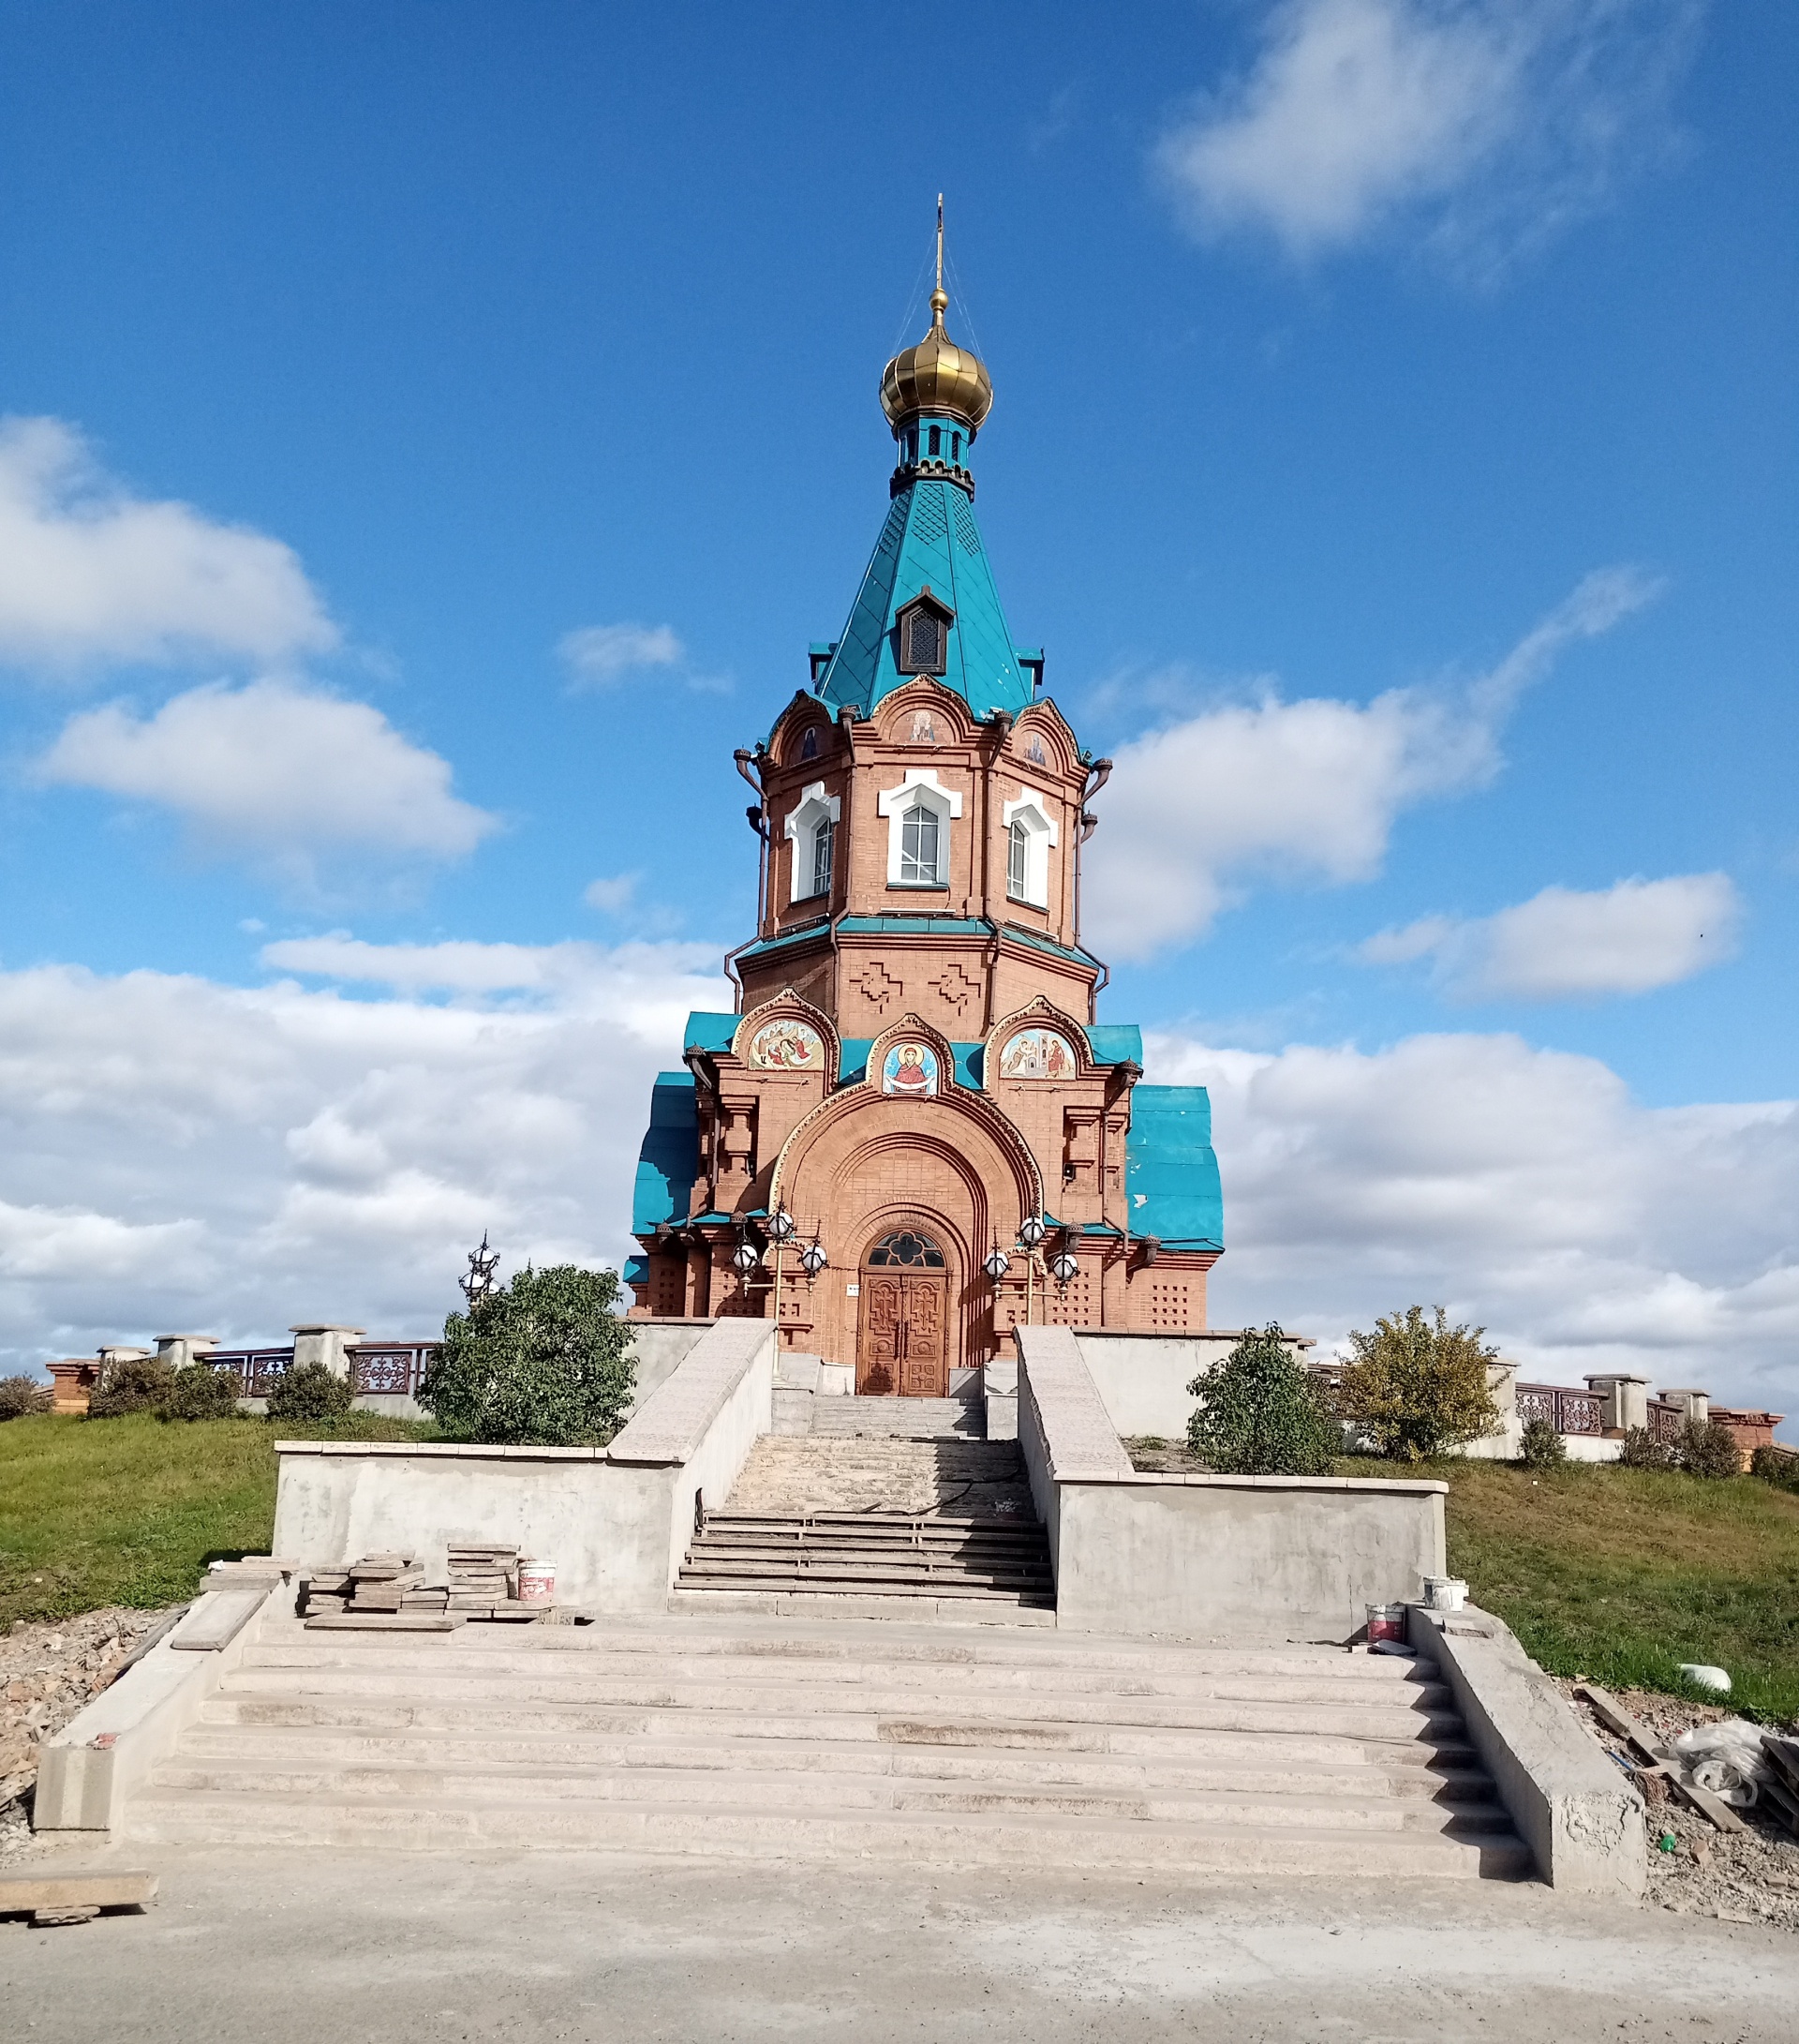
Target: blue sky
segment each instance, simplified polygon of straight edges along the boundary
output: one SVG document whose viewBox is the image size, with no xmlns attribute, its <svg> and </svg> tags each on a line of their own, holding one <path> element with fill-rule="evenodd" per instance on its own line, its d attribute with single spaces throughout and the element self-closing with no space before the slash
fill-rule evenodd
<svg viewBox="0 0 1799 2044">
<path fill-rule="evenodd" d="M 1012 627 L 1090 744 L 1116 755 L 1093 942 L 1117 966 L 1105 1014 L 1155 1030 L 1164 1068 L 1215 1084 L 1232 1243 L 1217 1317 L 1309 1319 L 1325 1336 L 1429 1290 L 1567 1380 L 1627 1355 L 1799 1407 L 1799 1276 L 1792 1263 L 1799 847 L 1793 803 L 1795 15 L 1763 0 L 1385 0 L 973 10 L 946 48 L 900 47 L 872 9 L 184 6 L 0 7 L 0 407 L 15 423 L 0 458 L 0 644 L 8 732 L 0 767 L 0 1035 L 14 1165 L 0 1180 L 0 1338 L 24 1355 L 76 1350 L 151 1307 L 263 1334 L 302 1305 L 428 1320 L 452 1246 L 487 1216 L 518 1251 L 619 1254 L 624 1173 L 673 1017 L 753 909 L 753 850 L 731 759 L 804 680 L 807 642 L 837 635 L 885 508 L 891 450 L 874 395 L 884 358 L 920 329 L 932 203 L 947 192 L 956 331 L 981 348 L 998 396 L 978 451 L 979 509 Z M 1363 1122 L 1406 1059 L 1444 1059 L 1440 1072 L 1398 1162 Z M 1513 1087 L 1534 1137 L 1509 1161 L 1465 1127 Z M 478 1093 L 494 1119 L 485 1143 L 441 1155 L 424 1134 Z M 513 1030 L 549 1061 L 510 1093 L 479 1049 Z M 132 997 L 197 1009 L 166 1057 L 130 1021 Z M 1441 1187 L 1479 1186 L 1463 1238 L 1433 1233 Z M 618 627 L 598 677 L 558 651 L 571 633 Z M 69 1013 L 121 1018 L 69 1067 Z M 206 1091 L 241 1052 L 261 1076 Z M 580 1030 L 606 1046 L 572 1078 Z"/>
</svg>

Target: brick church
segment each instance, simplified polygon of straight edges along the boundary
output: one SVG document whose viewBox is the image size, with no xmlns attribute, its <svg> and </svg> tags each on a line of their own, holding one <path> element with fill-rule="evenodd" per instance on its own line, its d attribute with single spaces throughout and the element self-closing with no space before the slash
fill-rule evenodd
<svg viewBox="0 0 1799 2044">
<path fill-rule="evenodd" d="M 1207 1273 L 1222 1252 L 1222 1199 L 1205 1089 L 1143 1084 L 1139 1028 L 1096 1019 L 1107 969 L 1080 940 L 1081 858 L 1110 763 L 1092 756 L 1044 688 L 1044 658 L 1011 636 L 974 510 L 974 449 L 993 400 L 986 366 L 946 336 L 941 266 L 929 333 L 885 366 L 880 395 L 898 452 L 885 522 L 840 638 L 810 648 L 810 676 L 754 749 L 737 752 L 760 848 L 755 934 L 726 960 L 739 992 L 735 1011 L 689 1018 L 682 1070 L 658 1076 L 637 1172 L 632 1229 L 644 1253 L 626 1267 L 637 1318 L 776 1317 L 783 1347 L 854 1366 L 858 1393 L 939 1396 L 965 1383 L 1018 1320 L 1177 1333 L 1205 1329 Z"/>
</svg>

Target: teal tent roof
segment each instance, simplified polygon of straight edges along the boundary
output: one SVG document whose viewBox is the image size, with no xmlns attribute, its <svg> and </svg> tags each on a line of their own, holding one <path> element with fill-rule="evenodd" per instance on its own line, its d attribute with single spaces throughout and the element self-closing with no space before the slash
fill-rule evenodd
<svg viewBox="0 0 1799 2044">
<path fill-rule="evenodd" d="M 853 705 L 865 715 L 886 694 L 914 678 L 900 673 L 895 657 L 896 614 L 927 589 L 954 612 L 943 684 L 965 698 L 977 719 L 1002 709 L 1015 715 L 1033 701 L 1033 682 L 1010 637 L 972 502 L 959 485 L 926 477 L 914 482 L 893 500 L 844 632 L 817 681 L 817 694 L 834 709 Z"/>
<path fill-rule="evenodd" d="M 653 1085 L 650 1122 L 641 1146 L 634 1185 L 632 1227 L 632 1234 L 648 1234 L 662 1222 L 686 1221 L 699 1160 L 697 1112 L 694 1078 L 689 1071 L 659 1073 Z"/>
<path fill-rule="evenodd" d="M 1137 1084 L 1132 1091 L 1126 1161 L 1130 1231 L 1134 1236 L 1153 1235 L 1169 1247 L 1223 1249 L 1222 1190 L 1216 1156 L 1212 1145 L 1210 1100 L 1206 1088 Z"/>
</svg>

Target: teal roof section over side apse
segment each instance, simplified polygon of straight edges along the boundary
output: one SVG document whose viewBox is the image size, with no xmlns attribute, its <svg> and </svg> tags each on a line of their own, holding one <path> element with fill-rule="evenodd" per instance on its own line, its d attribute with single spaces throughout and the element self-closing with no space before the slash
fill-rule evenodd
<svg viewBox="0 0 1799 2044">
<path fill-rule="evenodd" d="M 1130 1062 L 1141 1067 L 1143 1061 L 1141 1031 L 1137 1024 L 1088 1024 L 1085 1031 L 1094 1064 L 1108 1066 Z"/>
<path fill-rule="evenodd" d="M 894 655 L 897 613 L 927 588 L 954 612 L 943 684 L 962 696 L 980 720 L 1000 709 L 1015 715 L 1034 700 L 1033 682 L 1011 639 L 972 503 L 960 486 L 945 481 L 920 478 L 894 498 L 844 632 L 818 681 L 817 694 L 834 709 L 852 705 L 866 716 L 885 695 L 914 678 L 900 671 Z"/>
<path fill-rule="evenodd" d="M 699 1161 L 697 1107 L 694 1079 L 690 1071 L 659 1073 L 652 1090 L 650 1123 L 643 1141 L 634 1181 L 632 1231 L 636 1235 L 650 1233 L 661 1222 L 686 1221 Z"/>
<path fill-rule="evenodd" d="M 729 1051 L 736 1030 L 742 1019 L 739 1014 L 692 1011 L 688 1018 L 684 1038 L 683 1052 L 697 1052 L 722 1053 Z"/>
<path fill-rule="evenodd" d="M 1131 1124 L 1127 1140 L 1126 1174 L 1130 1231 L 1135 1236 L 1153 1235 L 1169 1247 L 1223 1249 L 1222 1186 L 1212 1141 L 1210 1097 L 1205 1088 L 1137 1084 L 1131 1093 Z"/>
</svg>

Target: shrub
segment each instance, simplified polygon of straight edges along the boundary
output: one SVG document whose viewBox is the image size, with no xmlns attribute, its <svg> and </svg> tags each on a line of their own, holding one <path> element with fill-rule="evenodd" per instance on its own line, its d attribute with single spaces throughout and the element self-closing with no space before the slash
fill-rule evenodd
<svg viewBox="0 0 1799 2044">
<path fill-rule="evenodd" d="M 1527 1424 L 1524 1430 L 1521 1446 L 1522 1459 L 1528 1469 L 1545 1469 L 1564 1463 L 1568 1460 L 1566 1444 L 1560 1433 L 1549 1422 L 1535 1418 Z"/>
<path fill-rule="evenodd" d="M 1429 1320 L 1423 1308 L 1415 1305 L 1402 1314 L 1377 1320 L 1375 1334 L 1350 1333 L 1353 1358 L 1340 1372 L 1336 1399 L 1339 1415 L 1374 1439 L 1383 1455 L 1407 1461 L 1423 1460 L 1497 1431 L 1501 1419 L 1488 1388 L 1487 1367 L 1498 1351 L 1481 1344 L 1484 1328 L 1450 1327 L 1441 1305 Z"/>
<path fill-rule="evenodd" d="M 468 1314 L 453 1313 L 446 1320 L 442 1343 L 425 1373 L 419 1398 L 449 1434 L 484 1443 L 564 1445 L 606 1441 L 616 1431 L 634 1392 L 635 1364 L 628 1350 L 632 1330 L 611 1310 L 620 1291 L 616 1272 L 560 1265 L 535 1272 L 528 1266 L 477 1303 Z"/>
<path fill-rule="evenodd" d="M 1195 1455 L 1221 1473 L 1314 1475 L 1328 1473 L 1341 1443 L 1340 1432 L 1314 1379 L 1286 1348 L 1279 1324 L 1271 1322 L 1263 1332 L 1247 1332 L 1225 1358 L 1194 1379 L 1187 1390 L 1204 1401 L 1188 1421 L 1188 1442 Z"/>
<path fill-rule="evenodd" d="M 202 1362 L 195 1362 L 174 1371 L 168 1395 L 156 1410 L 160 1420 L 188 1422 L 236 1417 L 241 1383 L 235 1372 L 219 1369 Z"/>
<path fill-rule="evenodd" d="M 1762 1444 L 1754 1450 L 1749 1466 L 1749 1473 L 1759 1479 L 1784 1488 L 1799 1490 L 1799 1452 L 1777 1444 Z"/>
<path fill-rule="evenodd" d="M 1676 1448 L 1643 1427 L 1632 1426 L 1624 1433 L 1617 1460 L 1620 1467 L 1643 1470 L 1672 1470 L 1678 1466 L 1679 1457 Z"/>
<path fill-rule="evenodd" d="M 170 1395 L 175 1374 L 170 1364 L 155 1356 L 119 1359 L 106 1367 L 99 1386 L 90 1399 L 87 1413 L 88 1420 L 106 1419 L 160 1408 Z"/>
<path fill-rule="evenodd" d="M 1736 1439 L 1730 1429 L 1717 1421 L 1688 1422 L 1683 1430 L 1677 1451 L 1679 1467 L 1688 1474 L 1710 1479 L 1731 1478 L 1742 1474 L 1743 1459 Z"/>
<path fill-rule="evenodd" d="M 314 1362 L 288 1369 L 274 1384 L 267 1398 L 267 1415 L 272 1419 L 299 1422 L 322 1422 L 335 1419 L 349 1411 L 354 1393 L 348 1379 L 335 1374 L 323 1363 Z"/>
<path fill-rule="evenodd" d="M 0 1422 L 44 1412 L 51 1409 L 53 1395 L 52 1387 L 28 1377 L 21 1375 L 0 1380 Z"/>
</svg>

